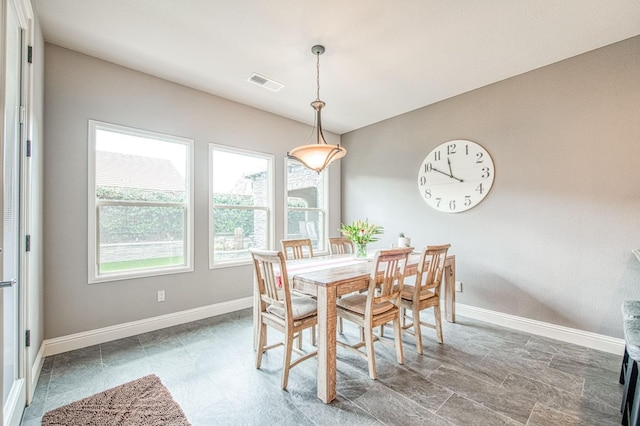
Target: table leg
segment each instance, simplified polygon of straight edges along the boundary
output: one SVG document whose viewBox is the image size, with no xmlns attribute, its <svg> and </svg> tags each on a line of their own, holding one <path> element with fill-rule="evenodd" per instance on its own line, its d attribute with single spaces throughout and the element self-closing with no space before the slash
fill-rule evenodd
<svg viewBox="0 0 640 426">
<path fill-rule="evenodd" d="M 319 286 L 317 295 L 318 313 L 318 335 L 317 346 L 318 350 L 317 387 L 317 396 L 325 403 L 329 403 L 336 398 L 336 291 L 336 287 L 329 287 Z"/>
<path fill-rule="evenodd" d="M 445 277 L 445 292 L 445 319 L 449 322 L 455 322 L 455 283 L 456 279 L 455 256 L 448 256 L 445 262 L 445 269 L 444 273 Z"/>
</svg>

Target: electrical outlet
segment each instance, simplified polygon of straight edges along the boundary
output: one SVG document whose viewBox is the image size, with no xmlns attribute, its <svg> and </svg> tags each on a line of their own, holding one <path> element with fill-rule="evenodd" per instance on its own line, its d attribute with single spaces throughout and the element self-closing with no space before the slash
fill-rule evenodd
<svg viewBox="0 0 640 426">
<path fill-rule="evenodd" d="M 455 284 L 455 291 L 458 292 L 462 292 L 462 285 L 463 283 L 459 281 L 456 281 Z"/>
<path fill-rule="evenodd" d="M 157 295 L 157 302 L 164 302 L 165 300 L 165 291 L 163 290 L 158 290 Z"/>
</svg>

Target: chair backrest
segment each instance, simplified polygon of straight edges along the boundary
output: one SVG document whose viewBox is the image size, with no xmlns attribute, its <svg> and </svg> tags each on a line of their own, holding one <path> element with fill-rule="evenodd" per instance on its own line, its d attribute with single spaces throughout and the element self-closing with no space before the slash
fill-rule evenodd
<svg viewBox="0 0 640 426">
<path fill-rule="evenodd" d="M 404 278 L 404 273 L 408 257 L 414 248 L 398 248 L 394 249 L 377 251 L 374 257 L 370 277 L 370 281 L 368 291 L 368 302 L 369 308 L 374 304 L 390 301 L 399 306 Z"/>
<path fill-rule="evenodd" d="M 281 240 L 281 244 L 282 250 L 286 259 L 300 259 L 306 257 L 313 257 L 313 251 L 311 239 L 295 239 Z"/>
<path fill-rule="evenodd" d="M 445 245 L 429 246 L 424 248 L 418 267 L 415 290 L 417 295 L 426 290 L 431 290 L 438 296 L 443 274 L 445 261 L 450 244 Z"/>
<path fill-rule="evenodd" d="M 288 277 L 286 267 L 286 263 L 282 252 L 255 249 L 250 247 L 250 251 L 253 259 L 256 276 L 256 280 L 260 297 L 260 308 L 261 312 L 266 311 L 267 307 L 270 305 L 284 309 L 286 318 L 291 311 L 291 300 Z"/>
<path fill-rule="evenodd" d="M 329 248 L 330 254 L 341 254 L 354 253 L 354 247 L 352 241 L 345 237 L 329 237 Z"/>
</svg>

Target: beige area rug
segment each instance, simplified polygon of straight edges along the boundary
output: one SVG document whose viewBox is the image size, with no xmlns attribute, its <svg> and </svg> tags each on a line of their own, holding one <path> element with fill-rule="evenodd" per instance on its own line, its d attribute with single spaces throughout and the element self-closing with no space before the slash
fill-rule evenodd
<svg viewBox="0 0 640 426">
<path fill-rule="evenodd" d="M 110 426 L 114 425 L 123 426 L 158 426 L 162 425 L 179 426 L 189 426 L 186 416 L 156 375 L 149 375 L 47 412 L 42 419 L 42 426 Z"/>
</svg>

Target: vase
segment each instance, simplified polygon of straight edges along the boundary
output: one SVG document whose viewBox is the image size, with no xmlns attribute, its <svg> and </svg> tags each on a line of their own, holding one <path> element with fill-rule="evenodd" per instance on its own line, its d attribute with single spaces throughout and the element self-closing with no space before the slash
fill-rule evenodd
<svg viewBox="0 0 640 426">
<path fill-rule="evenodd" d="M 398 244 L 397 244 L 399 248 L 410 247 L 411 241 L 412 240 L 408 237 L 399 237 L 398 240 Z"/>
<path fill-rule="evenodd" d="M 355 243 L 356 252 L 355 254 L 357 258 L 366 258 L 367 256 L 367 244 L 365 243 Z"/>
</svg>

